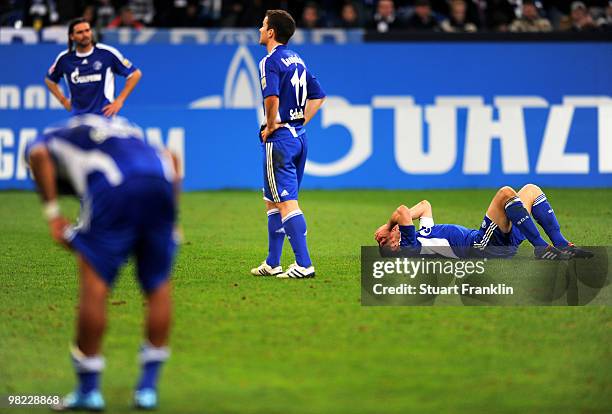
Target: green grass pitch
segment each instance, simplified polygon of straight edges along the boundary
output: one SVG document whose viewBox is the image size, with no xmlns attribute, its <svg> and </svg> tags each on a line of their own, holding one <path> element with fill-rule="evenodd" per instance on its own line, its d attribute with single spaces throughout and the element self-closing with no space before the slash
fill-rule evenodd
<svg viewBox="0 0 612 414">
<path fill-rule="evenodd" d="M 411 204 L 427 197 L 433 204 L 436 221 L 478 226 L 494 191 L 486 190 L 463 191 L 304 191 L 300 201 L 309 225 L 309 245 L 318 274 L 314 280 L 281 280 L 251 277 L 247 270 L 263 261 L 267 247 L 266 218 L 259 193 L 231 191 L 183 194 L 180 218 L 185 237 L 174 272 L 175 321 L 171 340 L 172 356 L 164 368 L 160 386 L 160 413 L 430 413 L 453 412 L 482 413 L 612 413 L 612 307 L 364 307 L 360 306 L 359 246 L 373 244 L 373 231 L 399 203 Z M 0 200 L 0 396 L 13 395 L 63 395 L 75 386 L 67 346 L 73 335 L 77 287 L 75 258 L 52 244 L 35 194 L 26 192 L 2 192 Z M 123 273 L 109 300 L 109 323 L 103 351 L 108 363 L 101 382 L 109 413 L 127 412 L 138 370 L 136 355 L 142 335 L 143 302 L 129 266 Z M 567 235 L 579 245 L 612 245 L 612 190 L 556 190 L 547 192 Z M 77 203 L 62 201 L 71 218 L 77 215 Z M 290 245 L 285 243 L 284 267 L 292 262 Z M 0 408 L 0 412 L 28 412 L 32 409 Z"/>
</svg>

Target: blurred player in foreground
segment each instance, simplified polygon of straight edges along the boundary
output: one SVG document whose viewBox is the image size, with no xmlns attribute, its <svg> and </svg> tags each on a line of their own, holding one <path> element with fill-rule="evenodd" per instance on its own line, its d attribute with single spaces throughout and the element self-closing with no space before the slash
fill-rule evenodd
<svg viewBox="0 0 612 414">
<path fill-rule="evenodd" d="M 138 279 L 147 299 L 146 338 L 140 350 L 141 376 L 134 395 L 135 406 L 139 408 L 154 408 L 157 404 L 157 379 L 162 364 L 169 357 L 168 340 L 171 315 L 170 274 L 176 248 L 173 231 L 175 222 L 179 184 L 176 172 L 176 163 L 170 153 L 160 151 L 144 143 L 142 129 L 122 118 L 110 119 L 95 115 L 82 115 L 48 129 L 28 146 L 26 154 L 44 205 L 44 211 L 54 241 L 75 252 L 80 275 L 80 298 L 78 312 L 76 340 L 71 349 L 71 358 L 80 383 L 75 391 L 64 398 L 58 409 L 76 409 L 99 410 L 104 409 L 104 401 L 99 389 L 99 378 L 105 364 L 101 352 L 101 344 L 106 322 L 106 299 L 121 266 L 131 254 L 135 255 Z M 82 199 L 81 214 L 77 225 L 73 226 L 62 216 L 57 202 L 58 182 Z"/>
<path fill-rule="evenodd" d="M 315 276 L 315 270 L 310 257 L 306 240 L 307 228 L 304 216 L 298 205 L 298 195 L 307 156 L 307 146 L 305 126 L 314 116 L 324 102 L 325 95 L 319 83 L 307 68 L 301 57 L 286 46 L 296 29 L 295 21 L 290 14 L 282 10 L 268 10 L 262 24 L 259 43 L 266 47 L 268 54 L 259 62 L 260 76 L 266 124 L 262 126 L 260 134 L 263 156 L 264 196 L 268 219 L 269 250 L 267 259 L 258 267 L 251 269 L 251 273 L 256 276 L 275 276 L 281 278 L 309 278 Z M 283 273 L 280 263 L 285 234 L 287 235 L 295 255 L 295 262 Z"/>
<path fill-rule="evenodd" d="M 432 206 L 425 199 L 411 208 L 402 205 L 393 212 L 389 222 L 379 227 L 375 233 L 375 238 L 384 253 L 392 254 L 423 255 L 434 254 L 454 258 L 481 257 L 510 257 L 516 254 L 519 245 L 526 239 L 533 245 L 536 258 L 546 260 L 566 260 L 576 257 L 583 258 L 592 257 L 592 253 L 578 248 L 568 241 L 560 231 L 560 226 L 553 210 L 542 190 L 534 184 L 527 184 L 518 193 L 510 187 L 506 186 L 499 189 L 490 204 L 480 228 L 470 229 L 454 224 L 434 224 Z M 542 238 L 531 216 L 542 226 L 553 245 Z M 420 220 L 420 228 L 417 232 L 413 222 L 416 218 Z"/>
<path fill-rule="evenodd" d="M 79 18 L 70 22 L 68 32 L 68 49 L 59 54 L 50 68 L 45 79 L 45 83 L 50 91 L 66 109 L 76 115 L 87 113 L 102 114 L 108 117 L 115 115 L 119 112 L 128 96 L 133 90 L 143 74 L 116 49 L 110 46 L 99 43 L 95 43 L 90 25 L 86 20 Z M 127 78 L 125 86 L 115 100 L 115 74 Z M 70 99 L 64 96 L 58 84 L 63 76 L 70 91 Z"/>
</svg>

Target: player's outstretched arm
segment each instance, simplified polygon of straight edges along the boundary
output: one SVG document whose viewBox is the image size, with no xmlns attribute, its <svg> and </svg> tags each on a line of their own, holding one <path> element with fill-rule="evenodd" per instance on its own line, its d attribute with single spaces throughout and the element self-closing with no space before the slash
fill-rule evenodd
<svg viewBox="0 0 612 414">
<path fill-rule="evenodd" d="M 56 174 L 54 165 L 50 154 L 47 148 L 43 146 L 38 146 L 32 149 L 29 158 L 30 167 L 44 204 L 43 213 L 48 222 L 52 238 L 60 244 L 68 248 L 70 248 L 63 235 L 66 228 L 69 224 L 68 220 L 61 216 L 57 198 Z"/>
<path fill-rule="evenodd" d="M 326 98 L 321 98 L 319 99 L 308 99 L 306 103 L 304 117 L 304 125 L 306 125 L 316 114 L 323 104 Z"/>
<path fill-rule="evenodd" d="M 67 111 L 71 111 L 71 103 L 69 99 L 65 96 L 63 94 L 58 84 L 49 79 L 45 77 L 44 81 L 48 89 L 52 94 L 62 105 Z"/>
<path fill-rule="evenodd" d="M 137 68 L 127 79 L 125 85 L 123 89 L 117 98 L 111 103 L 107 105 L 103 108 L 103 112 L 105 116 L 110 117 L 117 114 L 125 103 L 125 101 L 134 89 L 140 80 L 142 76 L 142 72 Z"/>
</svg>

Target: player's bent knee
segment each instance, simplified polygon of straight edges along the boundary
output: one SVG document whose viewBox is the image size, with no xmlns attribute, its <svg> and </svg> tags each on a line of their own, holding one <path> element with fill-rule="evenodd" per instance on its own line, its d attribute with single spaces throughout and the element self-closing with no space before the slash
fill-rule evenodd
<svg viewBox="0 0 612 414">
<path fill-rule="evenodd" d="M 527 192 L 527 191 L 533 194 L 538 195 L 542 193 L 544 193 L 543 192 L 540 187 L 534 184 L 530 183 L 528 183 L 521 188 L 520 192 Z"/>
<path fill-rule="evenodd" d="M 276 207 L 280 211 L 281 215 L 283 218 L 285 217 L 292 212 L 300 209 L 299 205 L 297 200 L 287 200 L 287 201 L 276 203 Z"/>
<path fill-rule="evenodd" d="M 271 202 L 266 200 L 265 203 L 266 207 L 266 211 L 274 210 L 278 210 L 278 209 L 275 203 Z"/>
<path fill-rule="evenodd" d="M 503 186 L 505 187 L 500 188 L 497 193 L 497 197 L 502 199 L 504 202 L 508 200 L 513 197 L 517 196 L 517 192 L 511 187 L 507 186 Z"/>
</svg>

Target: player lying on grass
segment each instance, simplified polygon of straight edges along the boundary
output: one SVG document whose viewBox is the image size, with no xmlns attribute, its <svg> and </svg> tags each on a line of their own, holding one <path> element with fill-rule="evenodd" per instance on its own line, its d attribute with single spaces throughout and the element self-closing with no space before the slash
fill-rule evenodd
<svg viewBox="0 0 612 414">
<path fill-rule="evenodd" d="M 573 257 L 592 257 L 592 253 L 578 248 L 568 241 L 560 231 L 560 226 L 552 208 L 542 190 L 534 184 L 527 184 L 518 192 L 507 186 L 500 188 L 490 203 L 480 229 L 471 229 L 453 224 L 434 225 L 432 207 L 425 199 L 411 208 L 402 205 L 393 212 L 389 222 L 376 229 L 375 238 L 384 254 L 397 254 L 420 255 L 435 254 L 455 258 L 480 257 L 510 257 L 516 254 L 519 245 L 526 239 L 533 245 L 536 258 L 547 260 L 567 260 Z M 542 226 L 552 243 L 551 245 L 543 239 L 531 216 Z M 420 220 L 420 228 L 417 232 L 413 222 L 416 218 Z"/>
<path fill-rule="evenodd" d="M 76 339 L 70 353 L 79 383 L 75 391 L 64 398 L 56 409 L 102 410 L 105 404 L 99 389 L 99 378 L 105 364 L 101 352 L 101 345 L 106 323 L 106 298 L 121 266 L 131 254 L 135 255 L 138 279 L 147 299 L 146 338 L 140 350 L 141 376 L 133 396 L 136 408 L 152 409 L 157 406 L 157 379 L 162 364 L 169 356 L 168 341 L 171 313 L 170 283 L 169 279 L 176 246 L 173 235 L 178 189 L 176 162 L 169 153 L 159 151 L 144 142 L 141 129 L 122 118 L 109 119 L 95 115 L 82 115 L 48 129 L 28 146 L 26 152 L 36 183 L 45 206 L 44 211 L 53 240 L 76 253 L 80 277 L 80 288 Z M 77 226 L 71 226 L 61 214 L 57 203 L 58 181 L 67 182 L 70 188 L 82 201 L 81 213 Z"/>
</svg>

